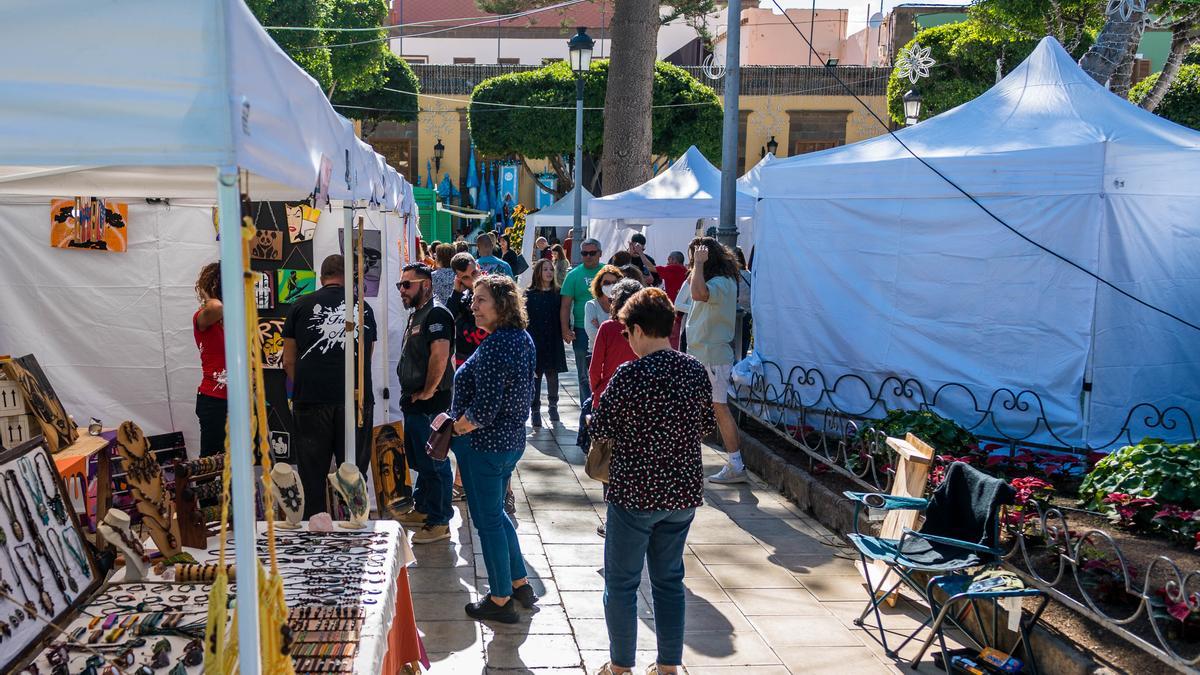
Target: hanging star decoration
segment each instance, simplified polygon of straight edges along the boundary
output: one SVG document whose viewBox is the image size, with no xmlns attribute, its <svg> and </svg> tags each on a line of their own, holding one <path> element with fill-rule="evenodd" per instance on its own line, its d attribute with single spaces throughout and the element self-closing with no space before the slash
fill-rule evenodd
<svg viewBox="0 0 1200 675">
<path fill-rule="evenodd" d="M 930 77 L 930 69 L 936 62 L 930 55 L 931 47 L 922 47 L 919 43 L 915 42 L 902 49 L 897 59 L 897 74 L 900 79 L 906 78 L 914 85 L 919 79 Z"/>
<path fill-rule="evenodd" d="M 1122 21 L 1128 21 L 1135 12 L 1140 13 L 1144 13 L 1147 9 L 1147 0 L 1108 0 L 1106 13 L 1109 17 L 1119 15 Z"/>
</svg>

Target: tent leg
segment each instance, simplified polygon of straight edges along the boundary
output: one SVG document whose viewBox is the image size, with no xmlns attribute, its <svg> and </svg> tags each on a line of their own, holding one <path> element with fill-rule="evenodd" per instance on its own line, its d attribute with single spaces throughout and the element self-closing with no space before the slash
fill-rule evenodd
<svg viewBox="0 0 1200 675">
<path fill-rule="evenodd" d="M 344 335 L 344 415 L 345 451 L 343 462 L 356 465 L 356 435 L 357 419 L 355 413 L 355 339 L 353 331 L 347 330 Z M 344 288 L 346 325 L 350 326 L 356 319 L 354 308 L 354 286 L 353 282 L 355 278 L 353 235 L 354 229 L 354 202 L 347 201 L 343 203 L 343 255 L 346 262 Z"/>
<path fill-rule="evenodd" d="M 236 167 L 218 168 L 218 204 L 222 286 L 226 291 L 223 299 L 226 315 L 234 319 L 225 323 L 225 345 L 227 374 L 230 451 L 226 461 L 230 461 L 231 473 L 232 513 L 237 567 L 240 572 L 236 583 L 237 605 L 242 620 L 238 621 L 239 667 L 240 675 L 259 675 L 259 655 L 256 535 L 255 490 L 256 481 L 251 456 L 250 392 L 247 327 L 241 317 L 245 316 L 242 255 L 241 207 Z"/>
</svg>

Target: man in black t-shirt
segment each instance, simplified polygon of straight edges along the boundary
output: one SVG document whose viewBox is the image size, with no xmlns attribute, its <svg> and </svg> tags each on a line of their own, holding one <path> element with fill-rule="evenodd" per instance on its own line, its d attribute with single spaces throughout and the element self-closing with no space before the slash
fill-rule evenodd
<svg viewBox="0 0 1200 675">
<path fill-rule="evenodd" d="M 297 445 L 296 461 L 305 496 L 305 518 L 327 510 L 325 484 L 332 465 L 345 456 L 344 347 L 345 329 L 344 258 L 337 254 L 326 257 L 321 266 L 321 288 L 294 303 L 283 326 L 284 350 L 284 368 L 293 383 L 292 403 Z M 370 452 L 369 436 L 373 427 L 373 397 L 371 383 L 371 355 L 376 336 L 376 325 L 371 307 L 364 306 L 364 382 L 363 421 L 356 431 L 354 462 L 365 477 L 369 472 Z"/>
<path fill-rule="evenodd" d="M 446 305 L 455 320 L 455 367 L 460 366 L 471 356 L 488 333 L 477 327 L 471 306 L 474 281 L 482 275 L 482 271 L 470 253 L 457 253 L 451 260 L 451 268 L 456 275 L 452 294 Z"/>
<path fill-rule="evenodd" d="M 452 516 L 452 470 L 450 461 L 436 462 L 427 455 L 425 447 L 431 433 L 431 423 L 437 415 L 450 409 L 454 373 L 450 354 L 455 322 L 449 311 L 432 296 L 432 268 L 420 263 L 411 263 L 402 269 L 402 280 L 397 284 L 404 306 L 413 310 L 406 329 L 401 357 L 397 370 L 401 393 L 400 403 L 405 417 L 405 452 L 410 465 L 418 474 L 413 493 L 414 509 L 398 518 L 402 523 L 422 527 L 412 538 L 414 545 L 450 539 L 449 522 Z"/>
</svg>

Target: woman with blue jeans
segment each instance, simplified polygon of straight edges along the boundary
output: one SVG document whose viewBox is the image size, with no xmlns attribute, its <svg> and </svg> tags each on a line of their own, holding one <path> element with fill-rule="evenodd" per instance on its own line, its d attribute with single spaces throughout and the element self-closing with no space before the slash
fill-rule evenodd
<svg viewBox="0 0 1200 675">
<path fill-rule="evenodd" d="M 703 469 L 700 446 L 702 438 L 717 428 L 711 400 L 712 388 L 705 368 L 697 359 L 672 349 L 670 343 L 675 311 L 664 291 L 651 287 L 637 292 L 621 308 L 617 318 L 626 327 L 623 333 L 638 358 L 619 367 L 595 405 L 589 430 L 594 437 L 613 441 L 607 499 L 607 534 L 604 551 L 605 615 L 610 641 L 610 662 L 600 670 L 600 675 L 618 675 L 631 672 L 635 661 L 638 591 L 644 559 L 648 567 L 653 599 L 658 652 L 656 662 L 647 672 L 662 675 L 680 672 L 683 647 L 685 601 L 683 552 L 695 509 L 703 504 Z"/>
<path fill-rule="evenodd" d="M 535 349 L 528 332 L 526 313 L 514 281 L 503 275 L 486 275 L 475 281 L 471 310 L 478 326 L 488 333 L 474 353 L 456 370 L 450 414 L 454 421 L 453 447 L 466 492 L 469 514 L 478 533 L 489 580 L 489 594 L 465 607 L 466 614 L 474 619 L 514 623 L 518 621 L 513 598 L 529 609 L 538 599 L 530 586 L 514 525 L 504 511 L 505 488 L 525 447 L 525 426 L 533 396 Z"/>
</svg>

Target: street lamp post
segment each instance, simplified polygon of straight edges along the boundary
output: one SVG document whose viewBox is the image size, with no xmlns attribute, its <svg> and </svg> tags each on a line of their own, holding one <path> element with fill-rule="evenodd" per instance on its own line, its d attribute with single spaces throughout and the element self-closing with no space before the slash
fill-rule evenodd
<svg viewBox="0 0 1200 675">
<path fill-rule="evenodd" d="M 570 63 L 576 79 L 576 112 L 574 165 L 573 176 L 574 190 L 573 211 L 574 215 L 572 233 L 573 243 L 571 256 L 573 265 L 579 265 L 582 261 L 581 248 L 584 237 L 582 225 L 582 167 L 584 74 L 589 71 L 594 43 L 593 39 L 588 36 L 584 27 L 577 27 L 577 34 L 568 41 Z"/>
<path fill-rule="evenodd" d="M 739 131 L 741 0 L 730 0 L 727 7 L 726 52 L 724 82 L 724 116 L 723 120 L 721 189 L 718 228 L 718 241 L 732 250 L 736 247 L 738 233 L 736 219 L 737 195 L 736 182 L 738 175 L 738 145 L 741 141 Z"/>
<path fill-rule="evenodd" d="M 902 96 L 906 119 L 905 123 L 907 127 L 914 125 L 918 122 L 922 105 L 922 96 L 917 88 L 914 87 Z"/>
<path fill-rule="evenodd" d="M 779 145 L 776 140 L 774 135 L 771 135 L 770 140 L 766 144 L 766 152 L 773 155 L 777 155 Z"/>
<path fill-rule="evenodd" d="M 445 146 L 443 145 L 442 141 L 439 137 L 433 149 L 433 156 L 435 167 L 435 173 L 440 171 L 440 166 L 441 162 L 444 157 Z"/>
</svg>

